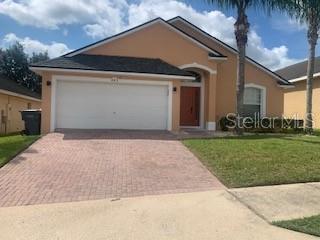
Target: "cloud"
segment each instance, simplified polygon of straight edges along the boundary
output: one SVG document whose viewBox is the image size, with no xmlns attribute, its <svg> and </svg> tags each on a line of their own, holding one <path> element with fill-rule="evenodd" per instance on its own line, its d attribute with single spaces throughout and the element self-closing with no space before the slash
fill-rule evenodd
<svg viewBox="0 0 320 240">
<path fill-rule="evenodd" d="M 306 23 L 302 23 L 300 22 L 296 19 L 291 18 L 288 16 L 278 16 L 271 19 L 271 24 L 273 29 L 283 31 L 288 33 L 292 33 L 296 32 L 303 31 L 307 30 L 307 27 Z"/>
<path fill-rule="evenodd" d="M 163 1 L 157 4 L 155 0 L 146 0 L 138 4 L 134 4 L 130 6 L 128 13 L 129 26 L 131 27 L 142 23 L 151 19 L 155 18 L 159 16 L 167 20 L 177 16 L 181 16 L 185 18 L 190 21 L 197 26 L 201 27 L 205 31 L 206 31 L 229 44 L 232 44 L 234 39 L 233 26 L 235 20 L 233 17 L 229 17 L 225 16 L 222 12 L 218 11 L 203 12 L 199 12 L 194 9 L 189 5 L 175 0 Z"/>
<path fill-rule="evenodd" d="M 64 28 L 62 32 L 63 36 L 68 36 L 69 32 L 68 29 L 65 28 L 65 30 Z"/>
<path fill-rule="evenodd" d="M 83 28 L 86 33 L 90 36 L 94 38 L 100 38 L 121 32 L 126 28 L 126 23 L 125 19 L 128 11 L 129 6 L 125 0 L 97 0 L 92 3 L 90 3 L 96 7 L 95 15 L 95 19 L 94 23 L 85 24 Z"/>
<path fill-rule="evenodd" d="M 121 23 L 122 12 L 127 5 L 126 0 L 46 0 L 5 0 L 0 2 L 0 13 L 1 13 L 10 17 L 23 25 L 29 25 L 41 28 L 52 29 L 58 29 L 60 25 L 80 24 L 84 24 L 86 29 L 88 29 L 88 33 L 91 34 L 91 26 L 97 24 L 106 26 L 108 24 L 114 28 L 105 30 L 115 31 L 118 29 L 118 24 Z"/>
<path fill-rule="evenodd" d="M 207 32 L 234 47 L 236 47 L 233 30 L 234 18 L 226 15 L 220 11 L 197 11 L 191 6 L 182 1 L 174 0 L 161 1 L 155 0 L 142 0 L 131 3 L 125 0 L 50 0 L 50 4 L 44 0 L 5 0 L 0 3 L 0 13 L 7 15 L 24 25 L 29 25 L 49 29 L 57 29 L 66 25 L 75 24 L 80 24 L 87 35 L 95 39 L 106 37 L 117 33 L 157 17 L 161 17 L 165 19 L 169 19 L 179 15 L 185 18 Z M 265 47 L 262 39 L 253 28 L 251 29 L 248 46 L 248 55 L 268 67 L 273 68 L 279 68 L 298 61 L 289 57 L 289 50 L 285 45 L 272 48 Z"/>
<path fill-rule="evenodd" d="M 251 31 L 249 34 L 249 40 L 247 48 L 247 55 L 250 56 L 257 61 L 265 66 L 266 66 L 273 70 L 279 69 L 286 66 L 291 65 L 297 62 L 301 61 L 301 59 L 296 59 L 288 57 L 288 55 L 289 49 L 284 45 L 277 47 L 271 48 L 271 49 L 264 47 L 264 45 L 262 39 L 255 31 Z"/>
<path fill-rule="evenodd" d="M 130 6 L 128 14 L 129 26 L 133 26 L 144 22 L 158 16 L 168 19 L 172 18 L 176 16 L 181 16 L 188 20 L 200 28 L 235 48 L 236 48 L 236 43 L 234 35 L 234 27 L 233 27 L 235 20 L 233 17 L 229 17 L 219 11 L 207 11 L 201 12 L 197 11 L 185 3 L 173 0 L 165 1 L 155 4 L 155 0 L 146 0 L 138 4 L 134 4 Z M 247 52 L 248 55 L 260 63 L 274 70 L 295 63 L 300 60 L 288 57 L 289 49 L 284 45 L 276 47 L 270 49 L 265 47 L 262 39 L 253 28 L 250 30 Z"/>
<path fill-rule="evenodd" d="M 29 37 L 21 38 L 17 37 L 14 33 L 9 33 L 3 38 L 1 46 L 4 48 L 6 48 L 16 42 L 19 42 L 24 48 L 25 53 L 31 56 L 33 52 L 34 53 L 44 52 L 47 51 L 50 58 L 56 57 L 64 54 L 70 51 L 71 51 L 65 44 L 61 43 L 53 42 L 49 44 L 45 44 L 37 40 L 30 39 Z"/>
</svg>

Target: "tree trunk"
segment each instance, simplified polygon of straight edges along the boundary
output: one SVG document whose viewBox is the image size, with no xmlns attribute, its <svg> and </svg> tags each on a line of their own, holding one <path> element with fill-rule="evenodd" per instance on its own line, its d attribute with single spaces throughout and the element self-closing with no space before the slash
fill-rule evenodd
<svg viewBox="0 0 320 240">
<path fill-rule="evenodd" d="M 246 47 L 248 39 L 248 33 L 250 25 L 249 25 L 246 13 L 245 12 L 245 8 L 238 8 L 238 17 L 236 22 L 234 26 L 235 28 L 235 34 L 237 43 L 238 51 L 238 55 L 237 78 L 237 88 L 236 111 L 236 115 L 237 119 L 236 132 L 238 135 L 242 135 L 244 130 L 242 125 L 244 109 L 244 99 L 245 73 L 246 51 Z"/>
<path fill-rule="evenodd" d="M 305 130 L 306 134 L 313 134 L 313 118 L 312 106 L 313 84 L 313 79 L 315 64 L 315 50 L 317 43 L 318 37 L 319 24 L 318 20 L 316 16 L 316 13 L 311 10 L 310 12 L 310 16 L 308 30 L 309 53 L 308 66 L 307 70 L 306 91 L 306 103 Z"/>
</svg>

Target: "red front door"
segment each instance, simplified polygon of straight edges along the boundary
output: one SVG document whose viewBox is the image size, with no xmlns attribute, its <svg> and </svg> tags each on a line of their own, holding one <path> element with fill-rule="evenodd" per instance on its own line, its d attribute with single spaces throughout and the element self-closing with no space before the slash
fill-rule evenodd
<svg viewBox="0 0 320 240">
<path fill-rule="evenodd" d="M 200 88 L 198 87 L 181 87 L 180 102 L 180 125 L 183 126 L 199 126 L 200 120 L 199 122 L 200 104 Z"/>
</svg>

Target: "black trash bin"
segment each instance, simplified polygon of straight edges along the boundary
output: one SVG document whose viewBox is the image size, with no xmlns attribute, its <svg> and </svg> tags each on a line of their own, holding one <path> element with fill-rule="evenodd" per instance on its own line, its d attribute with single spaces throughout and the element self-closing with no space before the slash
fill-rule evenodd
<svg viewBox="0 0 320 240">
<path fill-rule="evenodd" d="M 25 134 L 28 135 L 40 135 L 41 117 L 41 110 L 37 109 L 27 109 L 29 110 L 25 110 L 21 111 L 22 119 L 25 123 Z"/>
</svg>

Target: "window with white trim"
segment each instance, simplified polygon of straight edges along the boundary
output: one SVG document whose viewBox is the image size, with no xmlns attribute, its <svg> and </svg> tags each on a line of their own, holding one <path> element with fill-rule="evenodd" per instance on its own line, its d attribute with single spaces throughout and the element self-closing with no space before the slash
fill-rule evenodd
<svg viewBox="0 0 320 240">
<path fill-rule="evenodd" d="M 260 112 L 262 111 L 262 89 L 254 87 L 246 87 L 244 93 L 244 116 L 249 117 L 260 116 L 264 113 Z"/>
</svg>

